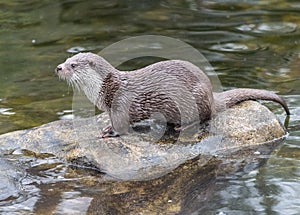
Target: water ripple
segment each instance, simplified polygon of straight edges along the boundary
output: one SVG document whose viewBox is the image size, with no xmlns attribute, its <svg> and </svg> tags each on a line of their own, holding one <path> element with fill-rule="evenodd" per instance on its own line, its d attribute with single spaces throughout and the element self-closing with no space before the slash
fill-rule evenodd
<svg viewBox="0 0 300 215">
<path fill-rule="evenodd" d="M 16 113 L 9 110 L 12 110 L 12 108 L 0 108 L 0 114 L 5 115 L 13 115 Z"/>
<path fill-rule="evenodd" d="M 193 31 L 189 31 L 191 32 L 187 32 L 188 37 L 190 37 L 197 45 L 201 40 L 201 44 L 207 44 L 211 43 L 212 44 L 229 42 L 244 41 L 250 39 L 254 38 L 253 37 L 249 35 L 234 33 L 227 31 L 211 31 L 203 32 Z M 189 39 L 184 39 L 187 41 L 189 41 Z"/>
<path fill-rule="evenodd" d="M 237 27 L 238 30 L 245 32 L 251 32 L 261 34 L 271 33 L 282 34 L 291 33 L 295 31 L 297 27 L 297 24 L 289 22 L 273 22 L 269 23 L 252 24 L 248 24 L 242 25 Z"/>
<path fill-rule="evenodd" d="M 218 44 L 211 46 L 211 48 L 210 49 L 218 51 L 231 52 L 243 52 L 243 53 L 256 51 L 260 49 L 260 47 L 256 44 L 249 45 L 236 43 L 225 43 L 223 44 Z"/>
</svg>

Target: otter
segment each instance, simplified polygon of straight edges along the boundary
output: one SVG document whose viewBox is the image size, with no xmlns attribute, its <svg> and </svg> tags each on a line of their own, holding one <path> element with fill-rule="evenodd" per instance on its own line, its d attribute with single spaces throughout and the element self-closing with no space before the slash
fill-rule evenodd
<svg viewBox="0 0 300 215">
<path fill-rule="evenodd" d="M 194 123 L 203 123 L 207 121 L 217 113 L 241 102 L 247 100 L 268 100 L 276 102 L 280 104 L 288 115 L 290 114 L 289 109 L 285 101 L 275 93 L 265 90 L 243 88 L 230 90 L 218 93 L 213 93 L 211 83 L 208 77 L 200 68 L 189 62 L 181 60 L 168 60 L 155 63 L 140 69 L 129 71 L 120 71 L 115 68 L 99 55 L 92 53 L 79 53 L 67 59 L 64 63 L 57 66 L 55 71 L 61 79 L 65 80 L 71 85 L 79 90 L 83 90 L 88 99 L 100 110 L 108 112 L 111 121 L 111 125 L 103 129 L 101 137 L 114 137 L 127 133 L 129 126 L 137 122 L 150 118 L 152 114 L 157 113 L 161 114 L 165 119 L 168 124 L 173 126 L 176 130 L 180 130 Z"/>
</svg>

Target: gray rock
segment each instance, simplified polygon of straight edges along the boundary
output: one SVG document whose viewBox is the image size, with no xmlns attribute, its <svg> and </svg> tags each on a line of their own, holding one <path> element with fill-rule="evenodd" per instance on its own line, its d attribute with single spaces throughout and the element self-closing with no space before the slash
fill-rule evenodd
<svg viewBox="0 0 300 215">
<path fill-rule="evenodd" d="M 97 138 L 100 130 L 109 123 L 108 117 L 105 113 L 91 118 L 71 120 L 62 120 L 50 123 L 36 128 L 8 133 L 0 136 L 0 142 L 1 166 L 0 177 L 5 193 L 0 198 L 10 206 L 0 207 L 0 212 L 9 213 L 19 210 L 30 212 L 34 211 L 39 214 L 70 212 L 74 210 L 74 206 L 70 202 L 77 205 L 88 214 L 191 214 L 201 209 L 218 191 L 224 189 L 228 185 L 222 182 L 222 178 L 238 177 L 251 171 L 264 164 L 273 150 L 285 136 L 286 131 L 271 111 L 258 103 L 250 101 L 242 104 L 218 114 L 209 124 L 207 128 L 199 131 L 196 135 L 192 135 L 188 132 L 182 132 L 177 136 L 172 134 L 160 139 L 164 128 L 153 123 L 151 131 L 143 130 L 116 138 L 101 139 Z M 67 163 L 97 169 L 96 173 L 85 168 L 74 168 Z M 28 196 L 41 196 L 38 198 L 28 198 Z M 108 174 L 99 174 L 99 170 Z M 74 197 L 66 196 L 68 193 Z M 62 159 L 69 162 L 61 162 Z"/>
<path fill-rule="evenodd" d="M 192 135 L 181 134 L 177 137 L 173 135 L 168 139 L 161 139 L 162 127 L 152 128 L 150 132 L 135 132 L 115 138 L 111 138 L 101 139 L 97 137 L 103 127 L 109 124 L 108 116 L 104 113 L 94 117 L 84 119 L 68 120 L 60 120 L 27 130 L 11 132 L 0 136 L 0 142 L 2 150 L 7 151 L 19 149 L 24 149 L 33 151 L 37 153 L 49 153 L 77 165 L 81 165 L 99 170 L 117 178 L 127 180 L 131 179 L 140 180 L 150 179 L 159 177 L 168 173 L 187 160 L 192 159 L 200 155 L 203 157 L 208 156 L 217 156 L 221 157 L 231 155 L 232 151 L 255 147 L 284 138 L 286 131 L 274 114 L 265 107 L 256 102 L 248 101 L 236 106 L 221 113 L 211 120 L 205 131 L 198 132 L 198 135 Z"/>
</svg>

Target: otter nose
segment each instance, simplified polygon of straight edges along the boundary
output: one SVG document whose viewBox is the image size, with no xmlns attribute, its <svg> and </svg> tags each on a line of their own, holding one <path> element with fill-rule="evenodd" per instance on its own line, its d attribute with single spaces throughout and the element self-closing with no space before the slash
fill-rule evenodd
<svg viewBox="0 0 300 215">
<path fill-rule="evenodd" d="M 62 70 L 62 66 L 60 64 L 58 67 L 57 65 L 56 71 L 57 73 L 61 71 Z"/>
</svg>

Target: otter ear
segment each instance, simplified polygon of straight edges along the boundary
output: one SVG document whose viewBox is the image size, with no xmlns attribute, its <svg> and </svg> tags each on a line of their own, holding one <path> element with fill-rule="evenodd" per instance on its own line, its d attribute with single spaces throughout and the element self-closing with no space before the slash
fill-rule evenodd
<svg viewBox="0 0 300 215">
<path fill-rule="evenodd" d="M 96 64 L 95 63 L 93 60 L 88 60 L 88 62 L 89 66 L 94 67 L 95 67 Z"/>
</svg>

